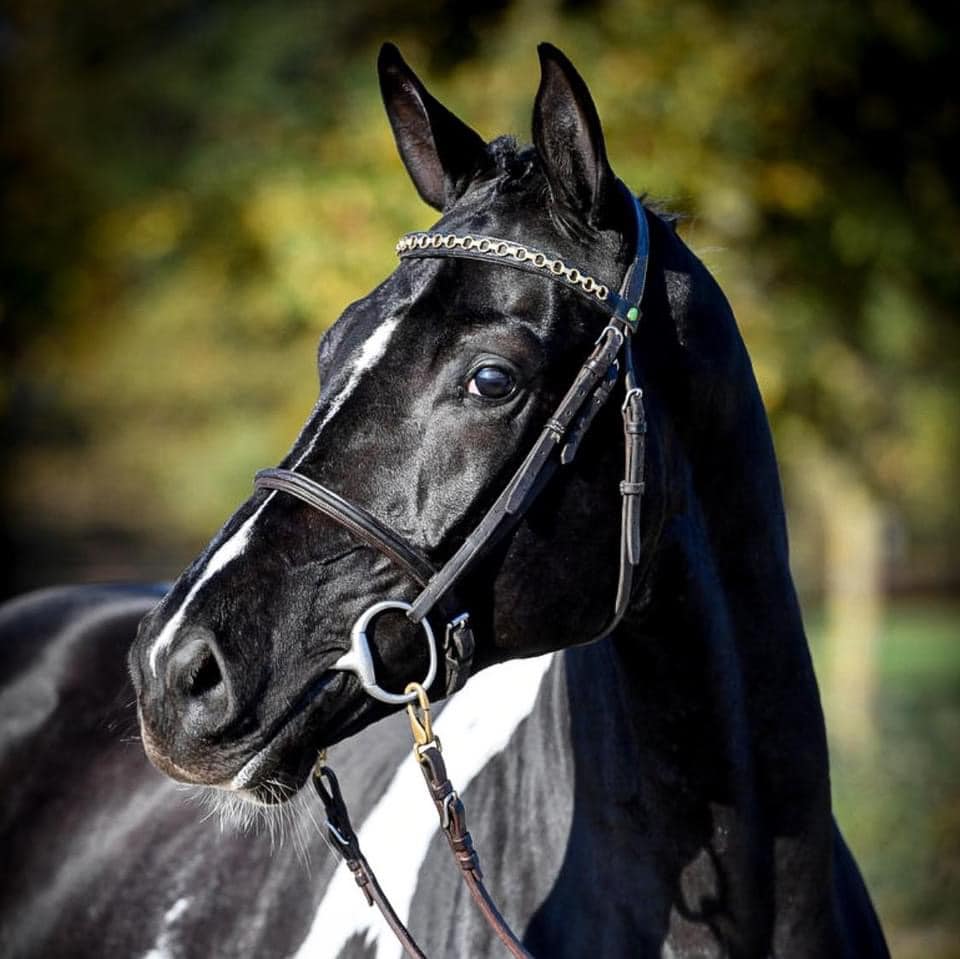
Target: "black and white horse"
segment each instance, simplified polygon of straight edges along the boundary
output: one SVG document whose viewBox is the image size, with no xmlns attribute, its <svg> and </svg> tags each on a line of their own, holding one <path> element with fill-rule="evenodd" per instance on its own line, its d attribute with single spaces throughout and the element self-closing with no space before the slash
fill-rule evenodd
<svg viewBox="0 0 960 959">
<path fill-rule="evenodd" d="M 667 223 L 647 209 L 650 255 L 642 318 L 630 345 L 649 422 L 639 566 L 626 615 L 608 638 L 582 645 L 606 628 L 617 588 L 624 444 L 617 392 L 600 411 L 571 463 L 558 467 L 517 523 L 471 566 L 457 588 L 471 611 L 476 645 L 470 682 L 448 701 L 436 722 L 454 782 L 462 790 L 489 886 L 511 924 L 535 956 L 869 957 L 888 954 L 869 897 L 833 820 L 823 718 L 791 577 L 777 469 L 763 406 L 732 312 L 716 283 Z M 351 626 L 373 602 L 414 597 L 419 588 L 400 566 L 294 496 L 258 489 L 163 598 L 147 590 L 92 588 L 43 592 L 2 610 L 2 955 L 9 957 L 387 957 L 401 949 L 323 844 L 304 785 L 319 748 L 329 746 L 363 846 L 400 915 L 431 956 L 494 956 L 501 951 L 456 876 L 400 719 L 374 724 L 394 709 L 368 696 L 355 675 L 333 669 L 351 643 Z M 350 306 L 320 344 L 320 399 L 283 465 L 342 494 L 439 566 L 453 555 L 524 459 L 606 324 L 604 312 L 554 278 L 470 258 L 408 258 L 376 290 Z M 432 98 L 392 46 L 380 54 L 380 83 L 401 156 L 422 198 L 441 212 L 438 231 L 499 237 L 545 251 L 616 288 L 635 253 L 633 209 L 610 169 L 595 108 L 583 80 L 559 51 L 543 44 L 531 149 L 502 137 L 489 144 Z M 173 778 L 269 808 L 303 850 L 215 827 L 146 761 L 137 741 L 128 652 L 143 741 L 153 762 Z M 377 681 L 391 691 L 424 677 L 428 656 L 421 629 L 394 615 L 379 618 L 370 636 Z"/>
</svg>

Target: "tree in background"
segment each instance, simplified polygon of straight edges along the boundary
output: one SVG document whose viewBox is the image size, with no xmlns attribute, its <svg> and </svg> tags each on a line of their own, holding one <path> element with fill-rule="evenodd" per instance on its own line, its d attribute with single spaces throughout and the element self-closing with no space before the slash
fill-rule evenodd
<svg viewBox="0 0 960 959">
<path fill-rule="evenodd" d="M 2 132 L 2 283 L 0 295 L 0 428 L 4 553 L 14 564 L 4 592 L 62 578 L 173 575 L 249 491 L 253 469 L 280 459 L 316 397 L 314 347 L 324 327 L 392 268 L 395 237 L 432 220 L 406 181 L 381 110 L 373 63 L 381 40 L 395 39 L 445 100 L 488 137 L 510 128 L 526 139 L 537 74 L 535 43 L 547 38 L 564 48 L 588 78 L 607 130 L 609 155 L 622 178 L 683 217 L 682 233 L 718 277 L 739 316 L 773 424 L 791 508 L 795 564 L 801 584 L 826 591 L 833 633 L 830 702 L 848 706 L 832 723 L 853 743 L 864 739 L 873 692 L 872 651 L 883 578 L 905 587 L 956 582 L 960 464 L 960 330 L 960 134 L 956 29 L 949 5 L 905 0 L 730 2 L 699 0 L 610 2 L 357 0 L 350 4 L 158 0 L 136 5 L 112 0 L 10 0 L 0 21 L 0 67 L 8 108 Z M 908 837 L 885 874 L 915 876 L 914 889 L 888 894 L 910 921 L 936 913 L 930 889 L 946 889 L 960 856 L 956 795 L 949 793 L 916 842 L 897 820 L 863 827 L 877 847 Z M 938 873 L 916 850 L 952 848 L 959 850 Z M 903 778 L 929 794 L 933 786 L 907 769 Z"/>
<path fill-rule="evenodd" d="M 4 135 L 3 443 L 17 479 L 5 491 L 12 527 L 23 540 L 40 524 L 78 535 L 95 525 L 149 540 L 168 529 L 176 540 L 204 536 L 245 490 L 251 465 L 275 459 L 314 395 L 309 360 L 317 335 L 348 301 L 390 268 L 393 236 L 430 218 L 404 183 L 380 112 L 371 61 L 383 36 L 397 37 L 451 99 L 491 135 L 508 121 L 523 133 L 535 78 L 534 41 L 548 36 L 562 43 L 590 77 L 602 106 L 612 154 L 625 178 L 688 217 L 687 235 L 727 287 L 752 349 L 791 487 L 803 487 L 811 460 L 824 463 L 828 489 L 844 482 L 897 517 L 918 575 L 952 566 L 957 519 L 945 493 L 956 486 L 958 245 L 958 115 L 950 13 L 899 0 L 837 6 L 831 3 L 558 4 L 500 2 L 465 20 L 460 4 L 357 3 L 336 11 L 313 3 L 255 4 L 166 0 L 141 7 L 101 2 L 13 3 L 5 24 L 4 78 L 11 110 Z"/>
<path fill-rule="evenodd" d="M 100 2 L 14 3 L 5 24 L 4 80 L 12 110 L 4 136 L 4 245 L 0 399 L 9 476 L 4 493 L 11 553 L 29 557 L 7 590 L 32 584 L 45 557 L 62 577 L 64 552 L 87 541 L 98 565 L 155 550 L 164 560 L 149 572 L 170 573 L 168 556 L 187 556 L 246 492 L 252 467 L 277 459 L 314 397 L 311 351 L 319 333 L 347 303 L 390 269 L 393 237 L 430 219 L 405 184 L 378 103 L 371 60 L 382 37 L 397 37 L 461 108 L 492 136 L 507 120 L 524 132 L 535 78 L 534 43 L 546 36 L 562 44 L 590 77 L 601 104 L 613 156 L 624 178 L 688 217 L 687 237 L 719 275 L 740 316 L 772 418 L 792 503 L 813 521 L 795 526 L 801 581 L 825 589 L 841 655 L 832 674 L 845 685 L 852 738 L 863 728 L 869 701 L 869 653 L 890 530 L 905 547 L 897 575 L 907 583 L 956 574 L 957 515 L 946 492 L 958 487 L 958 355 L 958 125 L 951 12 L 902 0 L 865 3 L 581 3 L 405 4 L 383 0 L 335 8 L 310 2 L 228 4 L 211 0 L 164 0 L 138 7 Z"/>
</svg>

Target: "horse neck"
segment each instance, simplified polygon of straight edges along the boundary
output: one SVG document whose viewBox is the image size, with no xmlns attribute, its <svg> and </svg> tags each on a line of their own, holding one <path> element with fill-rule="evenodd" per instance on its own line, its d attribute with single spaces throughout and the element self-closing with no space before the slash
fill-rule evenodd
<svg viewBox="0 0 960 959">
<path fill-rule="evenodd" d="M 733 408 L 698 434 L 673 437 L 654 452 L 653 468 L 670 477 L 671 494 L 641 597 L 611 642 L 566 652 L 573 748 L 581 801 L 620 819 L 614 830 L 641 831 L 653 844 L 667 888 L 693 902 L 720 901 L 714 922 L 740 941 L 744 955 L 775 940 L 787 944 L 800 921 L 829 894 L 832 829 L 825 738 L 818 693 L 790 573 L 778 475 L 765 415 L 745 351 L 735 334 L 737 378 Z M 814 938 L 829 937 L 830 909 L 816 907 Z M 705 421 L 686 410 L 672 418 L 701 425 Z"/>
</svg>

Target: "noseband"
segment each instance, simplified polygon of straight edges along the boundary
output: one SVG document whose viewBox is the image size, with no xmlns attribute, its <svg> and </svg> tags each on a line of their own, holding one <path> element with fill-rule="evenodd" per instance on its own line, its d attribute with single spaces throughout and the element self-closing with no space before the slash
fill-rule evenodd
<svg viewBox="0 0 960 959">
<path fill-rule="evenodd" d="M 587 429 L 616 387 L 621 375 L 621 353 L 625 391 L 622 406 L 625 443 L 625 476 L 619 487 L 622 500 L 620 574 L 612 619 L 595 639 L 610 634 L 625 613 L 631 594 L 635 568 L 640 560 L 640 508 L 643 489 L 645 417 L 629 341 L 639 322 L 649 256 L 649 229 L 643 208 L 626 186 L 619 184 L 631 203 L 636 227 L 636 250 L 618 292 L 572 266 L 539 250 L 496 237 L 425 232 L 407 234 L 396 245 L 400 259 L 452 257 L 492 262 L 548 278 L 578 293 L 608 314 L 609 320 L 567 392 L 506 487 L 453 556 L 440 568 L 365 510 L 321 484 L 291 469 L 265 469 L 256 474 L 255 487 L 285 492 L 299 498 L 390 559 L 422 588 L 412 603 L 394 599 L 377 602 L 360 615 L 351 632 L 351 647 L 330 669 L 354 672 L 370 697 L 395 705 L 413 702 L 416 693 L 393 694 L 378 686 L 365 629 L 376 616 L 388 609 L 399 609 L 423 629 L 429 649 L 429 669 L 421 685 L 429 690 L 437 675 L 437 650 L 428 614 L 438 606 L 447 614 L 444 641 L 447 695 L 461 687 L 470 674 L 474 643 L 468 612 L 455 603 L 454 590 L 471 565 L 523 516 L 557 464 L 570 464 Z M 559 446 L 559 458 L 552 455 Z"/>
</svg>

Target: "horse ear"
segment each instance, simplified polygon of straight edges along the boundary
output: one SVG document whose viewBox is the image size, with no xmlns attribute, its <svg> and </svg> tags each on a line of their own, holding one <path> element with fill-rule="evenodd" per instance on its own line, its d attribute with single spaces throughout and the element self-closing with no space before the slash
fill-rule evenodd
<svg viewBox="0 0 960 959">
<path fill-rule="evenodd" d="M 601 123 L 593 100 L 585 82 L 564 54 L 550 43 L 541 43 L 538 47 L 541 69 L 541 81 L 535 100 L 533 120 L 533 140 L 541 159 L 554 202 L 560 207 L 561 213 L 594 228 L 602 224 L 615 196 L 616 179 L 607 159 Z"/>
<path fill-rule="evenodd" d="M 442 211 L 462 195 L 473 178 L 489 161 L 485 143 L 479 135 L 431 96 L 393 44 L 384 43 L 378 58 L 378 71 L 382 96 L 400 155 L 422 199 L 436 209 Z"/>
</svg>

